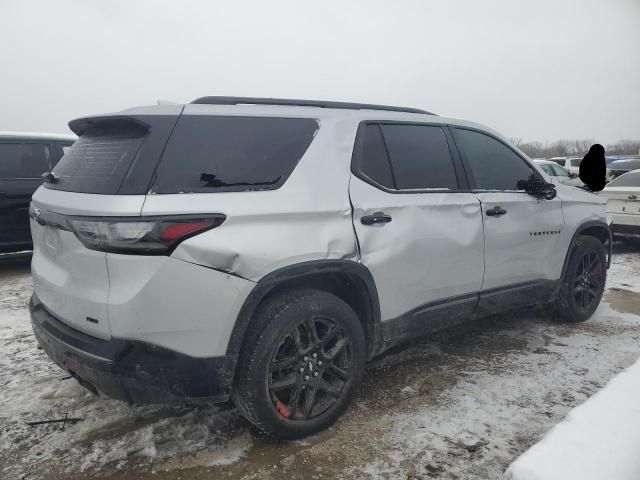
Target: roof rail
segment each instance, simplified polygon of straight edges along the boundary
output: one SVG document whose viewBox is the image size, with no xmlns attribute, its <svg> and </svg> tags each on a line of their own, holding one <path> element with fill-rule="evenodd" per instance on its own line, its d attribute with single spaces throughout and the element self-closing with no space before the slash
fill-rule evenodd
<svg viewBox="0 0 640 480">
<path fill-rule="evenodd" d="M 261 98 L 257 97 L 241 97 L 219 96 L 206 96 L 195 99 L 190 103 L 195 104 L 232 105 L 242 104 L 263 105 L 273 105 L 302 106 L 341 109 L 361 110 L 363 109 L 370 110 L 377 110 L 424 114 L 434 115 L 433 113 L 414 108 L 380 105 L 343 102 L 294 99 Z"/>
</svg>

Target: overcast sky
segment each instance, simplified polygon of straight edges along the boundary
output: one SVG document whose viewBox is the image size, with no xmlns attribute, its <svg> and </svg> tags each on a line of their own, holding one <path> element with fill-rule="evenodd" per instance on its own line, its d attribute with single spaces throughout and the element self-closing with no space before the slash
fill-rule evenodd
<svg viewBox="0 0 640 480">
<path fill-rule="evenodd" d="M 88 114 L 114 111 L 136 105 L 153 104 L 160 98 L 183 103 L 204 95 L 254 96 L 338 100 L 415 106 L 446 115 L 484 123 L 511 137 L 542 141 L 563 138 L 592 138 L 605 144 L 623 138 L 640 139 L 640 0 L 448 0 L 421 1 L 397 0 L 186 1 L 135 0 L 0 0 L 0 130 L 66 132 L 69 119 Z"/>
</svg>

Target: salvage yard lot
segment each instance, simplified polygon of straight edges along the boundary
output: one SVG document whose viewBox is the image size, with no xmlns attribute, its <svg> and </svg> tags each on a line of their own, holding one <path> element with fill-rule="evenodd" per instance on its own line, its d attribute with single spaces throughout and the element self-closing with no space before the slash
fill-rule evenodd
<svg viewBox="0 0 640 480">
<path fill-rule="evenodd" d="M 432 478 L 455 479 L 498 478 L 512 460 L 538 440 L 573 407 L 580 404 L 640 356 L 640 252 L 616 244 L 605 300 L 591 320 L 579 325 L 558 324 L 535 310 L 495 317 L 413 341 L 410 345 L 393 350 L 369 365 L 364 385 L 345 417 L 327 431 L 299 443 L 274 443 L 258 436 L 230 405 L 133 405 L 93 396 L 49 361 L 37 346 L 30 330 L 27 305 L 31 290 L 28 262 L 0 264 L 0 452 L 0 478 L 54 479 L 61 478 L 166 479 L 193 478 Z M 66 414 L 84 419 L 77 424 L 30 426 L 25 422 L 61 418 Z"/>
</svg>

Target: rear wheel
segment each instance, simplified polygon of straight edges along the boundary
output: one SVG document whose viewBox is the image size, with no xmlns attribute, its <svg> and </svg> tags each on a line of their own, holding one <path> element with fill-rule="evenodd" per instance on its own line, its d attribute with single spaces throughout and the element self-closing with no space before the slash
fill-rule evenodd
<svg viewBox="0 0 640 480">
<path fill-rule="evenodd" d="M 362 376 L 364 368 L 366 349 L 362 325 L 352 309 L 342 300 L 327 292 L 310 289 L 301 289 L 288 292 L 269 301 L 260 310 L 250 329 L 239 362 L 233 394 L 233 399 L 242 414 L 257 427 L 273 437 L 290 440 L 301 438 L 319 432 L 335 422 L 348 406 Z"/>
<path fill-rule="evenodd" d="M 594 313 L 600 302 L 603 294 L 606 280 L 606 255 L 604 246 L 597 238 L 590 236 L 580 236 L 577 240 L 563 279 L 558 298 L 556 302 L 557 312 L 562 319 L 571 322 L 578 322 L 587 320 Z"/>
</svg>

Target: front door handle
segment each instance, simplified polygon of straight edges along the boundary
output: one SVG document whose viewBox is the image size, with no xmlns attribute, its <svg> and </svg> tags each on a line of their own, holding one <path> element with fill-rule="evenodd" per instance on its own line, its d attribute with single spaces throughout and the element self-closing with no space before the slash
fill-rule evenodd
<svg viewBox="0 0 640 480">
<path fill-rule="evenodd" d="M 392 221 L 392 217 L 382 212 L 375 212 L 371 215 L 361 216 L 361 223 L 365 225 L 371 225 L 379 223 L 388 223 Z"/>
<path fill-rule="evenodd" d="M 633 194 L 632 194 L 628 196 L 628 199 L 631 200 L 636 200 L 637 198 L 637 196 Z"/>
<path fill-rule="evenodd" d="M 486 211 L 486 215 L 489 216 L 496 216 L 498 217 L 503 215 L 507 213 L 507 210 L 504 209 L 499 206 L 496 206 L 491 209 L 487 209 Z"/>
</svg>

